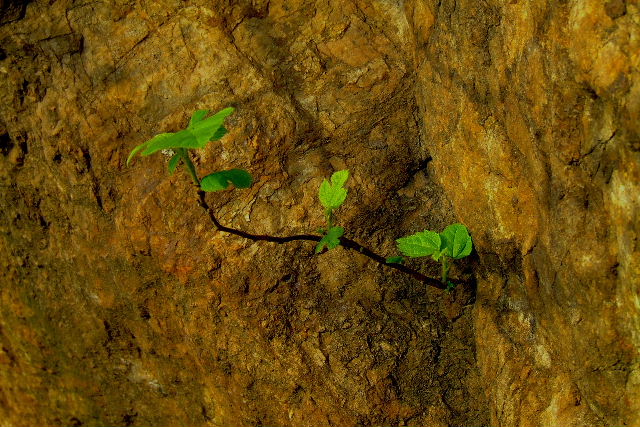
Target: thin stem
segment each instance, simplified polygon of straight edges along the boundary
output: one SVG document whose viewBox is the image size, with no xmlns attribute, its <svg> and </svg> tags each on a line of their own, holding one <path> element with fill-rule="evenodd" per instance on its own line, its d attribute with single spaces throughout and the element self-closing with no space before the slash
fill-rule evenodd
<svg viewBox="0 0 640 427">
<path fill-rule="evenodd" d="M 442 255 L 441 260 L 442 267 L 441 280 L 442 284 L 446 287 L 448 278 L 448 274 L 450 266 L 448 261 L 448 257 L 446 255 Z"/>
<path fill-rule="evenodd" d="M 257 235 L 222 225 L 216 217 L 212 209 L 207 203 L 204 190 L 198 189 L 198 203 L 207 213 L 211 221 L 218 230 L 239 236 L 254 241 L 267 241 L 282 244 L 294 241 L 307 241 L 320 242 L 321 236 L 305 234 L 281 237 L 277 236 L 263 235 Z M 429 286 L 443 290 L 446 289 L 446 282 L 442 282 L 436 279 L 426 276 L 419 272 L 404 265 L 395 263 L 387 263 L 385 258 L 375 253 L 366 247 L 352 240 L 345 237 L 340 237 L 340 244 L 344 247 L 358 252 L 384 266 L 395 269 L 409 275 Z"/>
<path fill-rule="evenodd" d="M 340 243 L 343 247 L 354 250 L 364 255 L 380 264 L 397 270 L 410 275 L 414 278 L 430 286 L 440 289 L 446 289 L 445 285 L 436 279 L 427 276 L 417 271 L 402 264 L 394 263 L 387 263 L 386 258 L 373 252 L 373 251 L 350 239 L 342 237 L 340 239 Z"/>
<path fill-rule="evenodd" d="M 325 211 L 325 215 L 327 223 L 327 230 L 331 229 L 333 226 L 333 220 L 334 216 L 333 215 L 333 210 L 329 208 L 328 207 Z"/>
<path fill-rule="evenodd" d="M 222 225 L 217 219 L 212 209 L 205 200 L 205 191 L 199 189 L 198 192 L 199 199 L 198 201 L 200 205 L 208 214 L 210 219 L 218 230 L 239 236 L 254 241 L 266 241 L 280 244 L 298 240 L 320 241 L 321 237 L 319 236 L 306 234 L 282 237 L 266 235 L 257 235 Z"/>
<path fill-rule="evenodd" d="M 195 185 L 199 187 L 200 185 L 200 181 L 197 174 L 195 167 L 190 158 L 188 150 L 184 148 L 179 148 L 180 153 L 182 158 L 184 161 L 191 176 L 193 180 Z"/>
</svg>

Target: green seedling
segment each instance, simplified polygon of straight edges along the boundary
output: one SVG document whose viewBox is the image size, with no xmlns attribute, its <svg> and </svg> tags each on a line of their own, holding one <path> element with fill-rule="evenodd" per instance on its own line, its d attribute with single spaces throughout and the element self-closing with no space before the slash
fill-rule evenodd
<svg viewBox="0 0 640 427">
<path fill-rule="evenodd" d="M 349 176 L 349 170 L 342 170 L 334 173 L 331 177 L 331 182 L 324 179 L 319 189 L 319 198 L 321 203 L 325 209 L 325 215 L 329 228 L 332 228 L 333 218 L 333 211 L 339 208 L 344 202 L 347 196 L 347 190 L 343 186 L 346 182 Z"/>
<path fill-rule="evenodd" d="M 327 223 L 327 230 L 319 229 L 324 235 L 316 247 L 316 253 L 320 253 L 326 247 L 331 250 L 340 244 L 340 238 L 344 233 L 344 228 L 333 226 L 334 216 L 333 211 L 339 208 L 345 202 L 348 191 L 343 187 L 349 176 L 349 170 L 341 170 L 332 174 L 330 183 L 326 178 L 322 183 L 319 189 L 319 199 L 324 209 L 325 216 Z"/>
<path fill-rule="evenodd" d="M 440 261 L 442 266 L 441 280 L 449 289 L 448 275 L 451 259 L 459 259 L 468 256 L 471 252 L 473 247 L 471 238 L 466 227 L 461 224 L 451 224 L 442 233 L 426 230 L 403 238 L 397 239 L 398 248 L 403 254 L 409 257 L 416 257 L 431 256 L 433 260 Z"/>
<path fill-rule="evenodd" d="M 175 133 L 163 133 L 135 147 L 128 156 L 127 162 L 128 166 L 135 155 L 147 156 L 156 152 L 169 149 L 175 152 L 168 164 L 169 173 L 173 174 L 181 163 L 185 165 L 195 184 L 204 191 L 212 192 L 228 189 L 231 184 L 236 188 L 249 188 L 253 181 L 251 175 L 244 169 L 232 169 L 215 172 L 200 179 L 190 156 L 189 150 L 204 148 L 209 142 L 219 140 L 228 133 L 227 129 L 223 125 L 224 119 L 235 111 L 230 106 L 209 117 L 209 110 L 197 110 L 192 116 L 187 128 Z"/>
<path fill-rule="evenodd" d="M 349 177 L 349 170 L 343 170 L 333 173 L 330 180 L 324 180 L 320 186 L 318 196 L 323 207 L 327 226 L 318 230 L 320 236 L 304 234 L 289 236 L 275 236 L 252 233 L 222 225 L 217 219 L 214 211 L 207 203 L 205 193 L 226 190 L 230 188 L 249 188 L 254 180 L 246 170 L 234 168 L 211 173 L 200 179 L 191 158 L 191 150 L 205 148 L 209 142 L 221 139 L 228 132 L 223 124 L 226 117 L 233 113 L 234 108 L 226 108 L 212 115 L 206 110 L 198 110 L 192 116 L 186 129 L 173 133 L 162 133 L 135 147 L 127 157 L 127 166 L 136 155 L 147 156 L 157 152 L 170 153 L 168 168 L 170 174 L 174 174 L 180 165 L 184 165 L 198 189 L 199 204 L 208 214 L 213 224 L 218 230 L 257 242 L 272 242 L 280 244 L 302 240 L 317 242 L 314 252 L 319 253 L 326 249 L 331 250 L 341 245 L 346 249 L 353 250 L 385 266 L 403 272 L 436 288 L 451 291 L 455 285 L 448 278 L 450 260 L 462 258 L 470 254 L 472 247 L 472 241 L 465 226 L 460 224 L 450 225 L 441 233 L 426 230 L 397 240 L 399 250 L 406 256 L 411 257 L 430 256 L 442 264 L 441 282 L 434 278 L 426 276 L 404 264 L 405 256 L 393 256 L 386 259 L 364 246 L 344 236 L 344 227 L 334 225 L 335 217 L 334 213 L 345 202 L 348 192 L 344 186 Z"/>
</svg>

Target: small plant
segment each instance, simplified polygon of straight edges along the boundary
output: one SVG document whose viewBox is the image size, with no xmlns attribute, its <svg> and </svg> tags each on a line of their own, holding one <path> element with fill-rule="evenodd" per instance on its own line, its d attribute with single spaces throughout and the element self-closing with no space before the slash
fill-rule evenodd
<svg viewBox="0 0 640 427">
<path fill-rule="evenodd" d="M 195 184 L 204 191 L 210 192 L 228 189 L 231 183 L 237 188 L 249 188 L 252 183 L 252 176 L 244 169 L 232 169 L 215 172 L 204 177 L 200 180 L 188 150 L 204 148 L 209 142 L 219 140 L 228 133 L 227 129 L 223 125 L 224 119 L 233 113 L 234 109 L 230 107 L 220 111 L 212 116 L 205 119 L 210 110 L 197 110 L 192 116 L 187 128 L 176 133 L 163 133 L 135 147 L 128 156 L 127 162 L 128 166 L 135 155 L 139 153 L 143 156 L 147 156 L 161 150 L 172 150 L 176 153 L 170 158 L 168 165 L 169 173 L 173 174 L 181 162 L 185 164 Z"/>
<path fill-rule="evenodd" d="M 442 271 L 441 280 L 434 279 L 404 265 L 404 257 L 399 256 L 384 258 L 366 247 L 344 236 L 344 227 L 334 225 L 335 216 L 334 211 L 340 208 L 346 199 L 348 191 L 344 186 L 349 177 L 349 170 L 338 171 L 332 174 L 330 181 L 325 179 L 320 186 L 318 196 L 323 207 L 327 226 L 318 230 L 321 235 L 305 234 L 286 236 L 275 236 L 254 234 L 223 225 L 219 222 L 214 211 L 207 203 L 205 193 L 226 190 L 232 185 L 236 188 L 249 188 L 252 184 L 252 176 L 245 170 L 236 168 L 214 172 L 200 179 L 191 158 L 190 150 L 203 148 L 211 141 L 219 140 L 228 132 L 223 124 L 226 117 L 233 113 L 234 108 L 226 108 L 210 116 L 208 110 L 198 110 L 192 116 L 186 129 L 173 133 L 163 133 L 135 147 L 127 158 L 127 166 L 136 154 L 146 156 L 160 151 L 172 153 L 168 165 L 169 173 L 173 174 L 180 164 L 184 164 L 198 190 L 198 203 L 207 212 L 212 223 L 220 231 L 236 235 L 254 241 L 264 241 L 283 244 L 295 241 L 316 241 L 315 253 L 321 253 L 326 247 L 330 250 L 340 245 L 347 249 L 353 250 L 383 265 L 410 275 L 428 285 L 443 290 L 450 290 L 457 284 L 448 279 L 449 260 L 463 258 L 471 253 L 472 247 L 471 239 L 465 226 L 458 224 L 450 225 L 440 234 L 427 230 L 397 240 L 399 249 L 405 255 L 411 257 L 431 256 L 434 260 L 442 262 Z"/>
<path fill-rule="evenodd" d="M 455 285 L 448 280 L 448 274 L 450 266 L 450 260 L 463 258 L 467 256 L 471 253 L 473 244 L 467 229 L 463 224 L 452 224 L 445 228 L 443 232 L 439 233 L 427 230 L 405 237 L 397 239 L 398 248 L 405 255 L 409 257 L 418 257 L 431 256 L 433 260 L 441 262 L 441 282 L 446 285 L 448 290 L 451 290 Z M 403 257 L 396 257 L 386 260 L 389 262 L 401 262 Z"/>
<path fill-rule="evenodd" d="M 320 253 L 326 247 L 331 250 L 340 244 L 340 238 L 344 233 L 344 228 L 339 226 L 333 226 L 334 216 L 333 211 L 339 208 L 345 202 L 347 195 L 347 191 L 343 186 L 346 182 L 349 176 L 349 170 L 342 170 L 334 173 L 331 177 L 331 182 L 324 179 L 319 189 L 319 198 L 321 203 L 325 209 L 325 216 L 327 224 L 327 229 L 318 229 L 324 235 L 316 247 L 315 252 Z"/>
</svg>

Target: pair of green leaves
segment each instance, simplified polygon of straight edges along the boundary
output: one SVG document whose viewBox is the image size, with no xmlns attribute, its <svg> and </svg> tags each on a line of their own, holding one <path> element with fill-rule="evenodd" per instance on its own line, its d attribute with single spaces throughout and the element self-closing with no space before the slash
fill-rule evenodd
<svg viewBox="0 0 640 427">
<path fill-rule="evenodd" d="M 315 251 L 316 254 L 322 252 L 325 246 L 329 249 L 333 249 L 340 245 L 340 238 L 344 233 L 344 228 L 339 226 L 334 226 L 327 231 L 319 242 L 316 246 Z"/>
<path fill-rule="evenodd" d="M 143 156 L 147 156 L 163 149 L 193 149 L 205 147 L 208 142 L 221 139 L 228 131 L 223 125 L 224 119 L 234 112 L 234 108 L 230 107 L 222 110 L 210 117 L 204 118 L 209 114 L 209 110 L 197 110 L 192 116 L 190 120 L 189 126 L 185 129 L 175 133 L 162 133 L 147 141 L 139 145 L 132 150 L 127 159 L 127 166 L 134 156 L 139 153 Z M 170 161 L 170 167 L 176 168 L 181 157 L 178 152 Z"/>
<path fill-rule="evenodd" d="M 332 174 L 330 181 L 324 179 L 319 189 L 319 198 L 322 205 L 325 209 L 325 214 L 328 225 L 328 230 L 321 230 L 324 234 L 322 238 L 316 246 L 316 253 L 319 253 L 326 247 L 331 250 L 340 244 L 340 238 L 344 233 L 344 227 L 333 226 L 333 211 L 339 208 L 345 202 L 347 195 L 347 190 L 343 187 L 349 176 L 349 170 L 341 170 Z"/>
<path fill-rule="evenodd" d="M 227 190 L 232 183 L 236 188 L 249 188 L 253 181 L 251 175 L 243 169 L 231 169 L 212 173 L 199 180 L 193 164 L 190 159 L 188 149 L 204 148 L 208 142 L 219 140 L 228 132 L 223 123 L 226 117 L 234 112 L 234 108 L 228 107 L 209 117 L 209 110 L 198 110 L 193 113 L 187 128 L 175 133 L 166 133 L 160 134 L 134 148 L 129 155 L 127 161 L 127 166 L 134 156 L 139 153 L 145 156 L 167 149 L 175 150 L 175 154 L 171 158 L 168 165 L 169 173 L 173 174 L 179 165 L 181 161 L 186 165 L 195 182 L 204 191 L 214 191 Z"/>
<path fill-rule="evenodd" d="M 472 247 L 472 241 L 467 229 L 463 224 L 451 224 L 442 233 L 426 230 L 397 240 L 399 250 L 405 255 L 411 257 L 416 257 L 431 256 L 436 262 L 443 256 L 455 259 L 459 259 L 467 256 L 471 253 Z"/>
</svg>

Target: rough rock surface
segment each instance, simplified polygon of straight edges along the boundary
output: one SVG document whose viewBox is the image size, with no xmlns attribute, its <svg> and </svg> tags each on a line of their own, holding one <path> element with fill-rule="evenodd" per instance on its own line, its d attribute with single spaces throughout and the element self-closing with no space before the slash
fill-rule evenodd
<svg viewBox="0 0 640 427">
<path fill-rule="evenodd" d="M 0 42 L 0 426 L 61 425 L 256 425 L 301 426 L 397 425 L 434 426 L 640 425 L 640 8 L 637 1 L 353 0 L 128 1 L 124 2 L 38 1 L 1 3 Z M 340 248 L 315 257 L 312 244 L 253 243 L 214 231 L 198 204 L 186 174 L 167 175 L 163 156 L 148 157 L 124 167 L 128 150 L 156 133 L 181 129 L 196 108 L 219 109 L 233 104 L 239 110 L 228 120 L 229 136 L 205 149 L 196 161 L 203 172 L 234 166 L 249 169 L 257 181 L 251 189 L 210 196 L 224 223 L 250 231 L 282 235 L 313 230 L 323 223 L 316 197 L 317 185 L 335 169 L 350 168 L 349 199 L 338 215 L 349 236 L 391 256 L 395 238 L 427 228 L 440 229 L 455 221 L 468 225 L 478 252 L 451 272 L 476 284 L 445 295 Z M 438 274 L 429 261 L 411 261 L 426 272 Z"/>
</svg>

